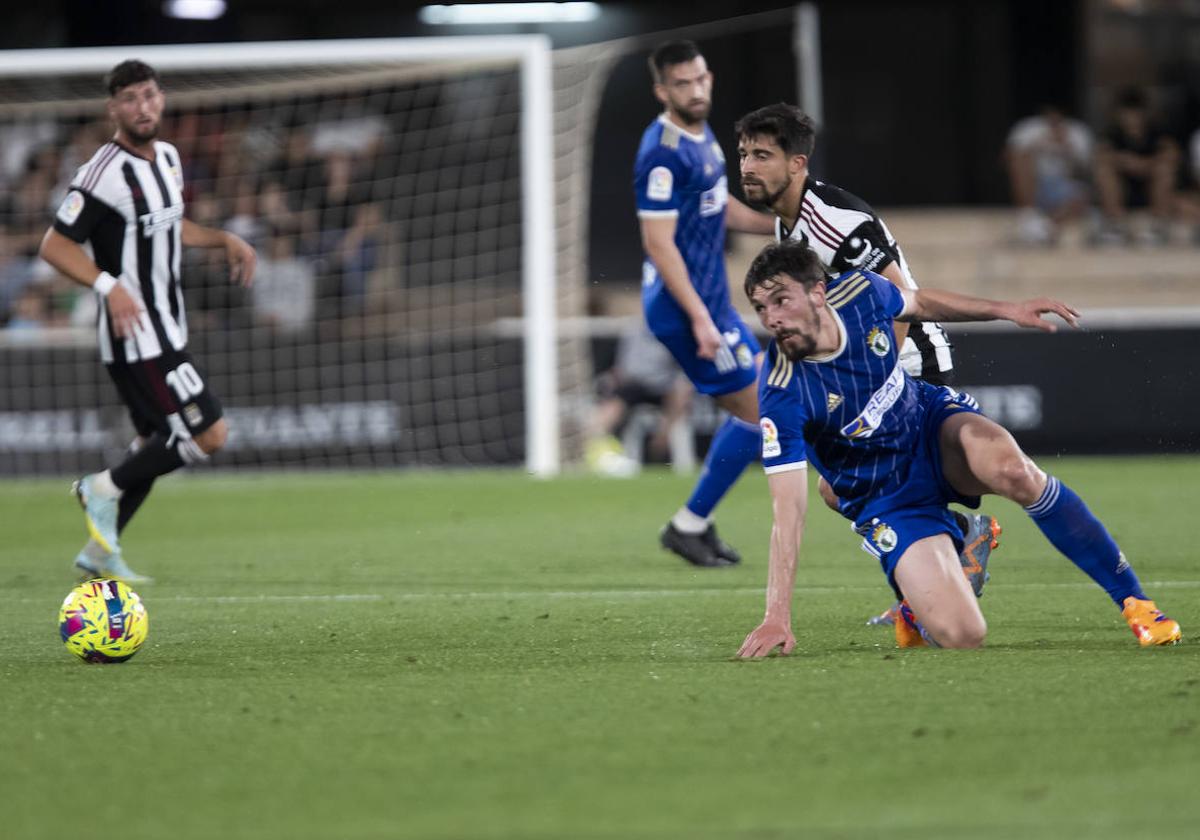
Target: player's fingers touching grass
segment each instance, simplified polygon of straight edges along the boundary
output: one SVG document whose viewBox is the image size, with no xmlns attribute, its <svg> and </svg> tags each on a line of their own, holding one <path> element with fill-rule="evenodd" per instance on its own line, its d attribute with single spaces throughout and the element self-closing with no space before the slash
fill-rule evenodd
<svg viewBox="0 0 1200 840">
<path fill-rule="evenodd" d="M 739 658 L 762 658 L 769 655 L 778 648 L 785 655 L 790 654 L 795 648 L 796 640 L 788 624 L 773 622 L 764 622 L 747 636 L 737 654 Z"/>
</svg>

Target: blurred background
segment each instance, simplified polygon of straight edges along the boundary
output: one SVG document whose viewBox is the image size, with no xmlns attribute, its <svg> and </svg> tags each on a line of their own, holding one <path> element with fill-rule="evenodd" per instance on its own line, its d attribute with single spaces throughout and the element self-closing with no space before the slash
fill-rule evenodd
<svg viewBox="0 0 1200 840">
<path fill-rule="evenodd" d="M 298 45 L 290 62 L 263 71 L 234 58 L 221 66 L 221 43 L 545 34 L 553 49 L 553 175 L 558 322 L 557 405 L 562 466 L 579 463 L 621 367 L 621 343 L 637 340 L 641 253 L 631 189 L 633 158 L 641 132 L 657 114 L 644 59 L 656 42 L 678 36 L 697 40 L 716 78 L 711 124 L 732 162 L 734 120 L 759 105 L 782 100 L 802 103 L 821 125 L 812 172 L 863 197 L 882 213 L 921 284 L 1004 298 L 1053 293 L 1084 309 L 1089 330 L 1073 336 L 1035 336 L 994 328 L 954 328 L 960 383 L 1034 452 L 1176 452 L 1200 448 L 1195 348 L 1200 309 L 1200 0 L 933 0 L 760 3 L 594 3 L 574 22 L 448 23 L 418 3 L 155 0 L 101 3 L 61 0 L 6 12 L 0 54 L 0 474 L 77 472 L 123 447 L 130 429 L 94 354 L 94 300 L 33 257 L 74 172 L 107 137 L 100 75 L 67 62 L 72 48 L 157 45 L 189 45 L 209 66 L 163 72 L 169 107 L 162 134 L 183 156 L 190 218 L 242 234 L 260 250 L 261 281 L 248 292 L 227 285 L 219 258 L 189 253 L 183 276 L 193 348 L 234 420 L 230 445 L 217 466 L 521 465 L 528 456 L 523 327 L 522 117 L 527 106 L 516 62 L 459 55 L 360 60 L 315 61 Z M 668 412 L 662 401 L 622 406 L 614 428 L 636 460 L 657 460 L 690 469 L 717 420 L 711 405 L 685 396 Z M 730 237 L 729 258 L 733 282 L 763 241 Z M 33 72 L 26 50 L 48 50 Z"/>
</svg>

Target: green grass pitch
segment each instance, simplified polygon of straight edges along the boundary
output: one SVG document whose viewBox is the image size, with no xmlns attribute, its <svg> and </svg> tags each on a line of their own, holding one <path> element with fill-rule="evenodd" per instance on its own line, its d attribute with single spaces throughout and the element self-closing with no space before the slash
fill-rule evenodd
<svg viewBox="0 0 1200 840">
<path fill-rule="evenodd" d="M 795 655 L 746 664 L 731 656 L 761 616 L 770 507 L 763 475 L 751 470 L 718 513 L 723 535 L 747 556 L 742 568 L 696 571 L 657 549 L 656 531 L 684 497 L 691 480 L 656 471 L 627 482 L 577 477 L 541 482 L 507 472 L 187 476 L 163 481 L 124 538 L 130 565 L 159 579 L 139 588 L 150 614 L 150 641 L 132 661 L 118 666 L 88 666 L 68 655 L 57 637 L 56 610 L 74 581 L 68 566 L 83 537 L 82 517 L 62 482 L 9 481 L 1 485 L 4 653 L 0 665 L 0 835 L 14 839 L 107 836 L 150 840 L 427 838 L 637 840 L 641 838 L 984 838 L 1192 836 L 1200 818 L 1200 574 L 1190 497 L 1200 482 L 1200 458 L 1042 461 L 1083 495 L 1116 535 L 1153 597 L 1184 626 L 1183 645 L 1142 651 L 1105 595 L 1049 547 L 1014 504 L 989 499 L 1005 530 L 982 606 L 991 626 L 986 648 L 969 652 L 894 649 L 890 631 L 863 625 L 890 598 L 881 574 L 841 519 L 813 508 L 798 577 Z"/>
</svg>

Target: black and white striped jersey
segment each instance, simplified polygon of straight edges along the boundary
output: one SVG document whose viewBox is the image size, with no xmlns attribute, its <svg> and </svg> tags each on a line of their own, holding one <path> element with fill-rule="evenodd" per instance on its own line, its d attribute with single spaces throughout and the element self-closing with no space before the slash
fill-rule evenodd
<svg viewBox="0 0 1200 840">
<path fill-rule="evenodd" d="M 154 160 L 145 159 L 114 141 L 101 146 L 92 159 L 78 170 L 55 217 L 54 229 L 76 242 L 90 244 L 96 265 L 118 279 L 123 288 L 144 304 L 145 311 L 131 337 L 115 339 L 104 298 L 100 300 L 98 331 L 101 358 L 104 363 L 136 361 L 160 357 L 165 349 L 184 350 L 188 338 L 180 276 L 184 206 L 182 173 L 178 151 L 169 142 L 154 142 Z"/>
<path fill-rule="evenodd" d="M 839 187 L 821 182 L 809 177 L 801 196 L 801 205 L 797 223 L 792 230 L 785 229 L 782 219 L 776 218 L 776 238 L 804 241 L 819 257 L 831 277 L 852 270 L 867 270 L 878 273 L 895 262 L 908 288 L 918 288 L 901 251 L 886 225 L 866 202 Z M 900 364 L 907 373 L 942 384 L 953 367 L 950 342 L 941 325 L 933 322 L 913 322 L 900 353 Z"/>
</svg>

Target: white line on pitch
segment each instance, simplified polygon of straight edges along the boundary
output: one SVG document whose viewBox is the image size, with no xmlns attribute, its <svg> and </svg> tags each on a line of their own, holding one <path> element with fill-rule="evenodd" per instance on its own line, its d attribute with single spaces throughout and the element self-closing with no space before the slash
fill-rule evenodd
<svg viewBox="0 0 1200 840">
<path fill-rule="evenodd" d="M 657 598 L 762 595 L 763 587 L 741 587 L 737 588 L 712 588 L 637 590 L 580 590 L 476 592 L 472 591 L 376 593 L 295 594 L 215 595 L 180 595 L 155 597 L 151 588 L 148 601 L 161 602 L 236 604 L 241 603 L 346 602 L 368 602 L 473 599 L 503 600 L 510 599 L 555 599 L 636 600 Z M 1093 583 L 1083 581 L 1048 583 L 990 583 L 989 589 L 1031 590 L 1036 589 L 1087 589 L 1095 587 Z M 835 595 L 850 592 L 871 592 L 880 590 L 879 586 L 856 585 L 852 586 L 814 586 L 797 588 L 797 595 Z M 1147 590 L 1200 588 L 1200 580 L 1180 581 L 1148 581 L 1144 585 Z M 21 603 L 37 603 L 45 600 L 36 598 L 15 599 Z"/>
</svg>

